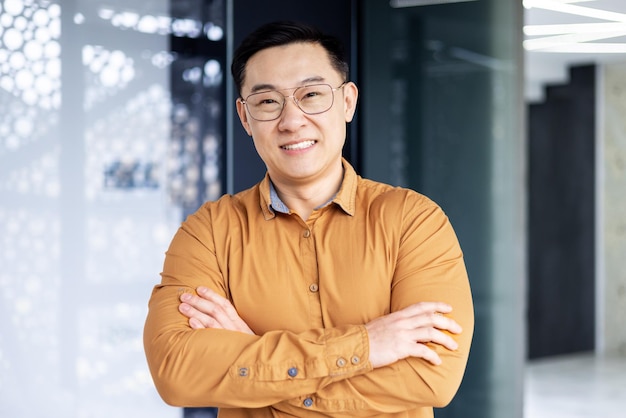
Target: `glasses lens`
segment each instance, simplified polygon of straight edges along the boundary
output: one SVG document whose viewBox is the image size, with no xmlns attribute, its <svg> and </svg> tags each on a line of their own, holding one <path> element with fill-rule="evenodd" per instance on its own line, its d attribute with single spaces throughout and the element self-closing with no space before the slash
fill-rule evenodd
<svg viewBox="0 0 626 418">
<path fill-rule="evenodd" d="M 257 120 L 272 120 L 278 118 L 282 110 L 284 102 L 284 96 L 276 91 L 268 91 L 266 92 L 254 93 L 246 99 L 248 110 L 253 118 Z"/>
<path fill-rule="evenodd" d="M 332 107 L 334 98 L 333 93 L 333 88 L 327 84 L 316 84 L 297 88 L 294 92 L 293 96 L 299 108 L 306 114 L 319 114 L 327 111 Z M 269 121 L 277 119 L 282 112 L 285 103 L 286 97 L 277 91 L 269 91 L 256 93 L 249 95 L 245 100 L 249 112 L 252 118 L 261 121 Z"/>
<path fill-rule="evenodd" d="M 308 114 L 313 114 L 322 113 L 330 109 L 333 103 L 333 91 L 331 86 L 327 84 L 320 84 L 316 85 L 312 85 L 299 88 L 295 91 L 294 95 L 301 110 Z"/>
</svg>

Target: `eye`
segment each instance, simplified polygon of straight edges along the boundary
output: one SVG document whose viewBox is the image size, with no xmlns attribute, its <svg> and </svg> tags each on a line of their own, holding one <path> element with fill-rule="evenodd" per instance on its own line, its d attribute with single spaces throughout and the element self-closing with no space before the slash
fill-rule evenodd
<svg viewBox="0 0 626 418">
<path fill-rule="evenodd" d="M 256 107 L 280 107 L 282 104 L 281 95 L 274 91 L 268 91 L 254 94 L 248 97 L 248 103 Z"/>
<path fill-rule="evenodd" d="M 318 91 L 308 91 L 304 96 L 304 98 L 314 97 L 319 95 L 322 94 Z"/>
<path fill-rule="evenodd" d="M 308 87 L 303 90 L 299 99 L 299 101 L 308 100 L 314 100 L 318 98 L 321 98 L 325 94 L 323 90 L 323 89 L 318 86 L 311 86 L 313 87 Z"/>
<path fill-rule="evenodd" d="M 262 98 L 258 103 L 258 105 L 270 104 L 274 104 L 279 103 L 273 98 Z"/>
</svg>

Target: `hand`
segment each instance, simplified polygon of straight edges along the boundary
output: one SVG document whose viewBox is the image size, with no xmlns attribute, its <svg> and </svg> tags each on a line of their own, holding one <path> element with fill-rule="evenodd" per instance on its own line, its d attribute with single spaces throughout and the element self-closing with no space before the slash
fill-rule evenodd
<svg viewBox="0 0 626 418">
<path fill-rule="evenodd" d="M 439 355 L 432 349 L 428 347 L 425 343 L 434 343 L 442 346 L 450 350 L 455 350 L 459 347 L 454 339 L 444 331 L 457 334 L 462 331 L 460 325 L 452 319 L 443 315 L 452 311 L 451 307 L 445 303 L 435 302 L 421 302 L 384 316 L 378 318 L 366 324 L 365 326 L 369 336 L 370 348 L 370 362 L 374 368 L 381 367 L 408 357 L 420 357 L 436 365 L 442 363 Z"/>
<path fill-rule="evenodd" d="M 205 287 L 196 288 L 198 296 L 186 292 L 180 295 L 181 304 L 179 306 L 179 311 L 189 319 L 189 325 L 194 329 L 202 329 L 207 328 L 222 329 L 241 332 L 254 335 L 254 333 L 243 320 L 230 302 L 213 291 Z"/>
</svg>

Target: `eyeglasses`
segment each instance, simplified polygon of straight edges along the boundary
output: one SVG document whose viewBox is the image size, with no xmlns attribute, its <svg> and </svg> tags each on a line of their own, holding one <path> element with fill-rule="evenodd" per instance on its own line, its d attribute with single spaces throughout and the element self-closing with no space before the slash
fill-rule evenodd
<svg viewBox="0 0 626 418">
<path fill-rule="evenodd" d="M 278 119 L 282 113 L 288 98 L 292 98 L 299 109 L 306 114 L 313 115 L 323 113 L 329 110 L 332 106 L 334 102 L 334 92 L 342 88 L 348 82 L 344 82 L 339 87 L 335 88 L 328 84 L 318 84 L 302 86 L 295 89 L 292 95 L 286 96 L 276 90 L 265 91 L 251 94 L 241 101 L 246 107 L 251 117 L 258 121 L 270 121 Z"/>
</svg>

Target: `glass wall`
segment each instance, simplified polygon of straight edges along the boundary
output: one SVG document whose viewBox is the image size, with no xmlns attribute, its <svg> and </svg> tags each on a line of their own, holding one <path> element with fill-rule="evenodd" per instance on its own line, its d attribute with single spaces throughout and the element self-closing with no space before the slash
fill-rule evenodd
<svg viewBox="0 0 626 418">
<path fill-rule="evenodd" d="M 464 381 L 458 394 L 450 406 L 435 413 L 439 417 L 520 417 L 522 413 L 523 364 L 525 357 L 524 314 L 525 247 L 524 216 L 524 149 L 521 48 L 522 3 L 514 0 L 416 1 L 409 0 L 375 1 L 364 0 L 361 48 L 360 148 L 362 152 L 362 171 L 365 176 L 422 192 L 440 204 L 450 217 L 463 248 L 475 302 L 476 325 L 472 350 Z"/>
<path fill-rule="evenodd" d="M 524 243 L 522 183 L 524 160 L 521 88 L 521 2 L 514 0 L 425 1 L 399 0 L 367 0 L 343 2 L 328 20 L 330 5 L 320 1 L 306 11 L 297 2 L 273 2 L 260 13 L 252 2 L 219 0 L 57 0 L 0 0 L 0 315 L 0 417 L 180 417 L 182 410 L 166 406 L 155 392 L 145 361 L 141 337 L 150 289 L 158 281 L 165 249 L 182 218 L 205 200 L 218 197 L 227 190 L 225 163 L 227 44 L 251 27 L 249 21 L 291 16 L 318 20 L 328 27 L 342 28 L 350 42 L 355 78 L 362 89 L 350 155 L 364 176 L 415 189 L 438 201 L 450 216 L 464 249 L 474 293 L 477 319 L 475 338 L 466 377 L 456 400 L 436 416 L 520 417 L 524 338 L 523 311 Z M 230 165 L 229 192 L 259 179 L 243 166 L 242 146 L 252 146 L 242 140 Z M 239 25 L 226 24 L 229 6 Z M 237 138 L 238 121 L 231 120 L 231 135 Z"/>
<path fill-rule="evenodd" d="M 156 393 L 143 355 L 142 332 L 150 289 L 158 281 L 165 250 L 182 217 L 202 201 L 220 196 L 224 190 L 223 172 L 225 9 L 223 1 L 75 0 L 0 0 L 0 315 L 0 417 L 180 417 L 182 410 L 166 406 Z"/>
</svg>

